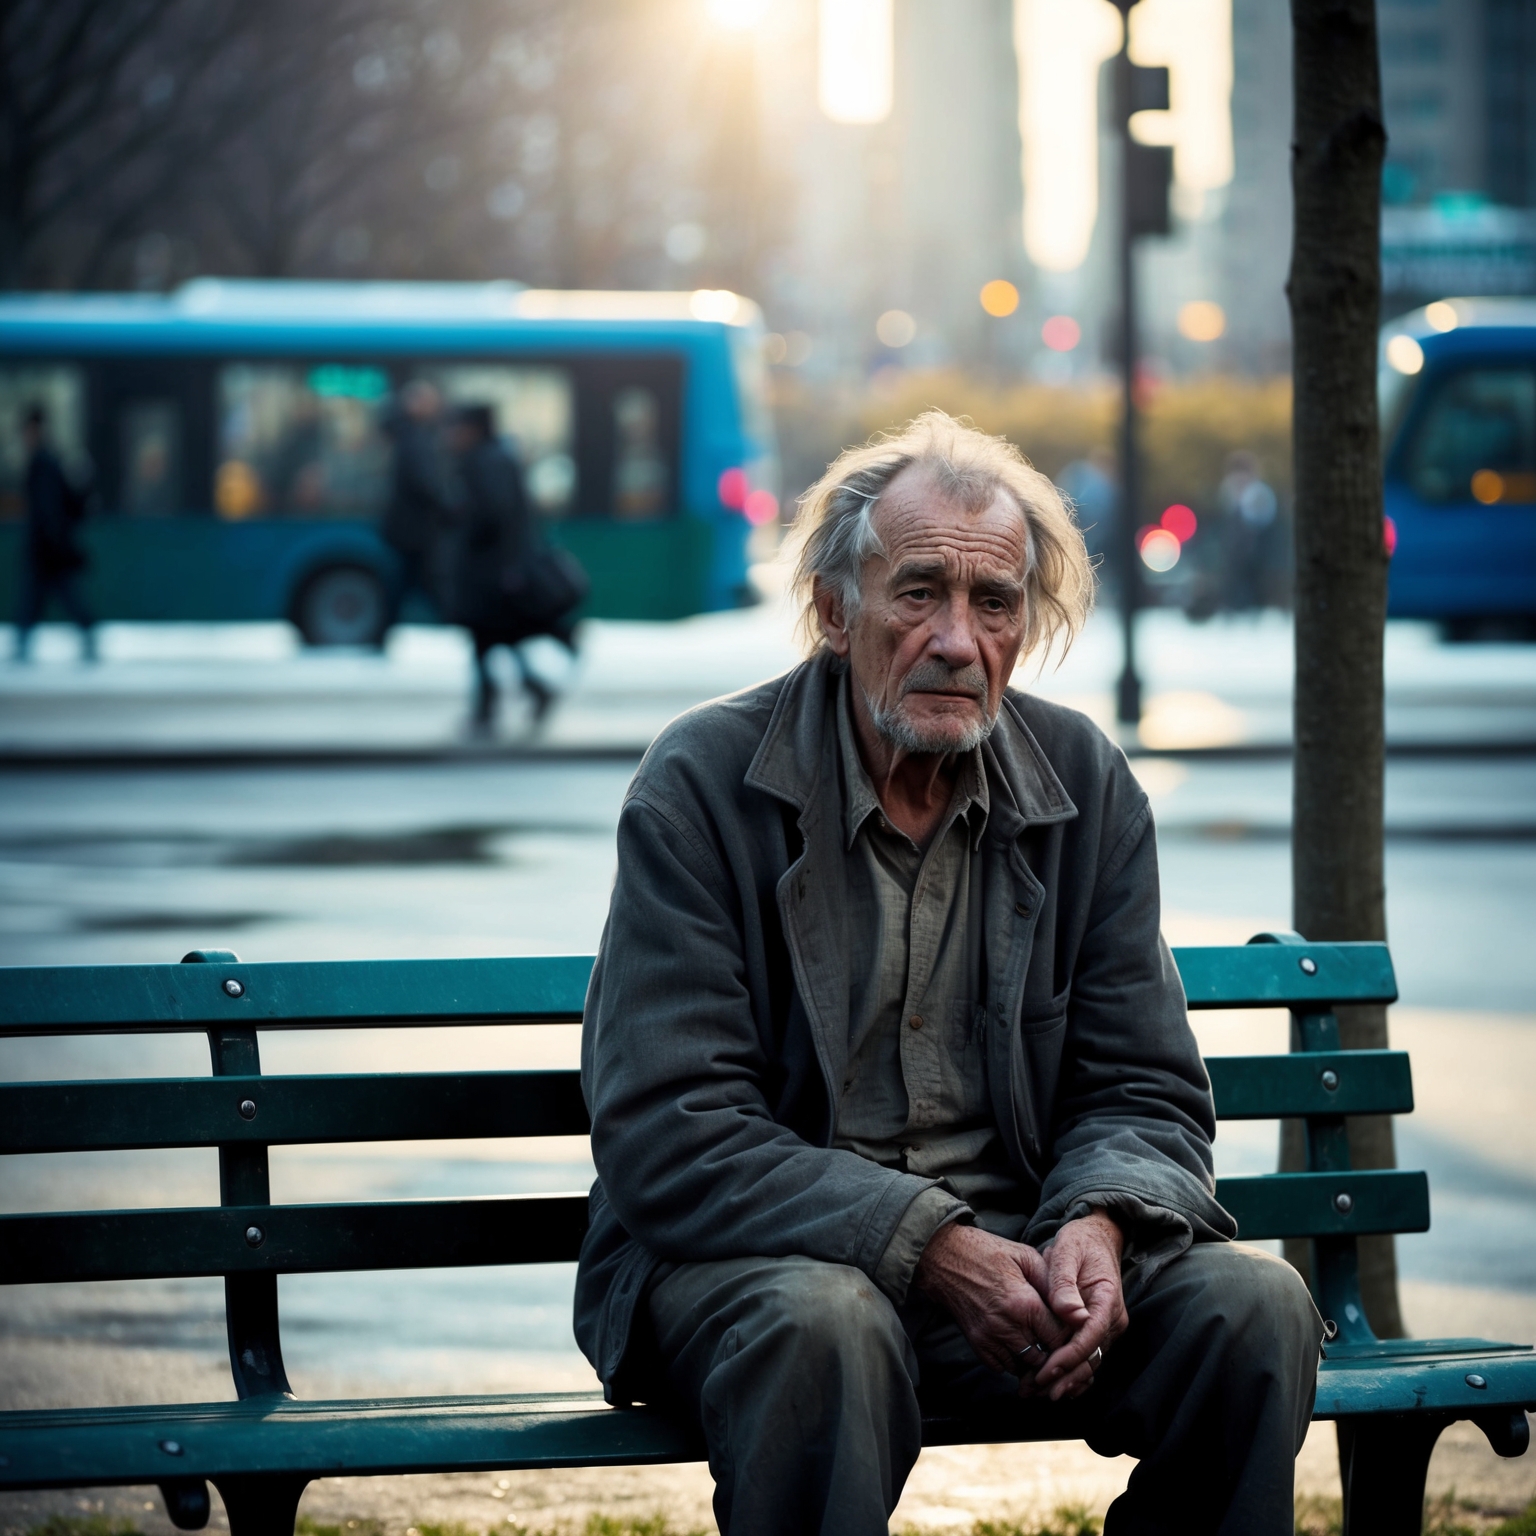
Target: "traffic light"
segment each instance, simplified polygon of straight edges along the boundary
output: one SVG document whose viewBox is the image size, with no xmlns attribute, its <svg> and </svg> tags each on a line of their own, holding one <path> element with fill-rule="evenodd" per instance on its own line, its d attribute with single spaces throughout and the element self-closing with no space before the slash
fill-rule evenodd
<svg viewBox="0 0 1536 1536">
<path fill-rule="evenodd" d="M 1129 233 L 1131 237 L 1170 235 L 1169 193 L 1172 177 L 1173 150 L 1171 146 L 1146 144 L 1127 138 L 1125 142 L 1128 159 L 1126 164 Z"/>
<path fill-rule="evenodd" d="M 1125 125 L 1128 231 L 1131 236 L 1167 236 L 1170 232 L 1168 196 L 1172 178 L 1172 152 L 1170 147 L 1142 144 L 1129 136 L 1129 120 L 1137 112 L 1169 110 L 1170 102 L 1170 79 L 1168 67 L 1135 65 L 1123 53 L 1117 60 L 1117 104 L 1120 122 Z"/>
<path fill-rule="evenodd" d="M 1127 107 L 1127 115 L 1142 111 L 1165 111 L 1170 109 L 1170 72 L 1166 66 L 1143 66 L 1132 63 L 1130 67 L 1130 100 Z"/>
</svg>

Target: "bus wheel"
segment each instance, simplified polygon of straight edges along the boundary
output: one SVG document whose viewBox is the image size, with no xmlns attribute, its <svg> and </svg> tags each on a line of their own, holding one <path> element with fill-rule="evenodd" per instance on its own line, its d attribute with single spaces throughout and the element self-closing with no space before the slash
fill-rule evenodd
<svg viewBox="0 0 1536 1536">
<path fill-rule="evenodd" d="M 299 592 L 293 608 L 293 619 L 306 643 L 313 646 L 376 646 L 381 642 L 386 625 L 387 601 L 384 585 L 377 575 L 361 566 L 332 566 L 310 577 Z"/>
</svg>

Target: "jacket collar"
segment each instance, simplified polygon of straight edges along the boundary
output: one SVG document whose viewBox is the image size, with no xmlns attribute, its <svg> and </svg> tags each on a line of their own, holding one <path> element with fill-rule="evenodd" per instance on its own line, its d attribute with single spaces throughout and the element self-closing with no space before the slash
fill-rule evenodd
<svg viewBox="0 0 1536 1536">
<path fill-rule="evenodd" d="M 835 741 L 837 688 L 846 665 L 825 648 L 788 673 L 763 739 L 746 773 L 746 784 L 790 803 L 800 812 L 802 821 L 828 813 L 840 814 L 841 806 L 835 781 L 822 790 L 819 786 Z M 1079 812 L 1019 709 L 1020 694 L 1008 689 L 995 728 L 981 750 L 989 782 L 990 818 L 1001 836 L 1014 836 L 1026 826 L 1074 819 Z"/>
</svg>

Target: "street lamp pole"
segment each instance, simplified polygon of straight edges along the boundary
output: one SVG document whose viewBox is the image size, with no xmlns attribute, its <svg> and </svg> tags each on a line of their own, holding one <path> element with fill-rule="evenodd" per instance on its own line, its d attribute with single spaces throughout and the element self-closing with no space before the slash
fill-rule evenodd
<svg viewBox="0 0 1536 1536">
<path fill-rule="evenodd" d="M 1121 207 L 1119 225 L 1120 358 L 1122 377 L 1122 411 L 1119 448 L 1120 498 L 1115 530 L 1123 661 L 1117 687 L 1117 720 L 1124 726 L 1138 726 L 1142 713 L 1142 684 L 1136 664 L 1136 618 L 1142 595 L 1139 554 L 1136 544 L 1140 505 L 1136 394 L 1138 347 L 1135 270 L 1136 190 L 1130 122 L 1135 95 L 1133 69 L 1129 54 L 1129 13 L 1137 0 L 1116 0 L 1123 21 L 1122 42 L 1114 64 L 1113 118 L 1119 141 Z"/>
</svg>

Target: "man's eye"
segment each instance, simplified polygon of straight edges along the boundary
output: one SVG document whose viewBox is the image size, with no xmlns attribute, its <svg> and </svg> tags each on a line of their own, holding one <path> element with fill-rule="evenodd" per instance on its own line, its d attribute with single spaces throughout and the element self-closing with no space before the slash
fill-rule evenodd
<svg viewBox="0 0 1536 1536">
<path fill-rule="evenodd" d="M 928 588 L 910 589 L 903 593 L 905 597 L 919 601 L 928 601 L 934 596 L 933 590 Z"/>
</svg>

